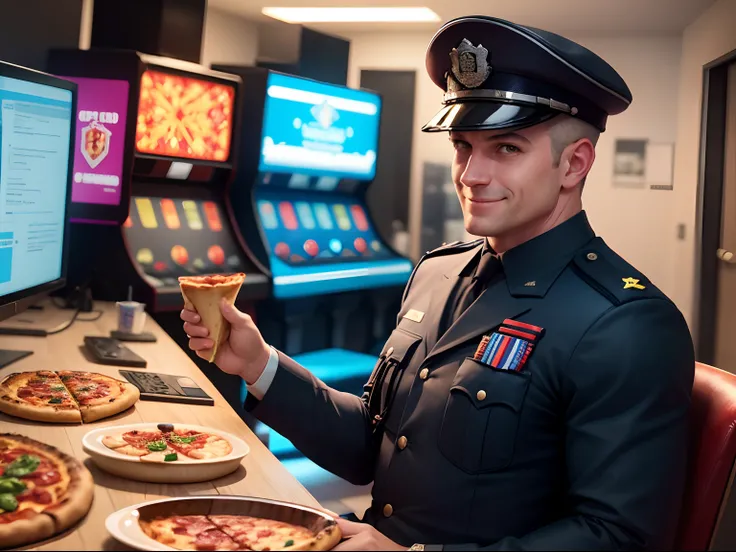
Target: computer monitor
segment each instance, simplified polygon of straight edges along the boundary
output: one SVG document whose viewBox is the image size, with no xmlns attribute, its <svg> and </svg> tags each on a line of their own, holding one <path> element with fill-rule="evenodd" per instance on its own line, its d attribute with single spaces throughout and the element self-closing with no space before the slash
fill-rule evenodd
<svg viewBox="0 0 736 552">
<path fill-rule="evenodd" d="M 71 170 L 74 141 L 77 85 L 50 75 L 0 61 L 0 321 L 21 312 L 42 296 L 65 285 L 68 244 L 69 210 L 71 195 Z M 31 353 L 26 351 L 0 351 L 0 368 Z"/>
</svg>

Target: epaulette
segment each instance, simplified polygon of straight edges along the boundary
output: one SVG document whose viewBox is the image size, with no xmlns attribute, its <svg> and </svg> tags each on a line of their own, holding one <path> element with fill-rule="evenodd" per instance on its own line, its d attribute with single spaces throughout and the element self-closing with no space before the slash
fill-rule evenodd
<svg viewBox="0 0 736 552">
<path fill-rule="evenodd" d="M 441 246 L 432 250 L 426 252 L 420 261 L 421 261 L 427 258 L 464 252 L 476 247 L 483 243 L 483 237 L 469 242 L 457 241 L 449 243 L 445 243 Z"/>
<path fill-rule="evenodd" d="M 610 300 L 615 306 L 635 300 L 666 296 L 642 274 L 607 246 L 601 238 L 596 238 L 584 248 L 577 252 L 573 262 L 579 270 L 579 274 L 588 284 Z"/>
<path fill-rule="evenodd" d="M 419 260 L 416 264 L 411 274 L 405 287 L 402 299 L 402 304 L 405 299 L 418 269 L 422 262 L 429 258 L 464 252 L 476 247 L 483 243 L 484 238 L 480 238 L 470 242 L 455 241 L 450 243 L 445 243 L 441 246 L 432 250 L 426 252 Z"/>
</svg>

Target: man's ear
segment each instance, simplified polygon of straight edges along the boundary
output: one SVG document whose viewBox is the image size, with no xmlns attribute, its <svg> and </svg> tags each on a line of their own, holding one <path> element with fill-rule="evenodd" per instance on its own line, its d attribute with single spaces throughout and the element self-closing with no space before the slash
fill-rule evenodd
<svg viewBox="0 0 736 552">
<path fill-rule="evenodd" d="M 571 189 L 575 187 L 586 177 L 592 166 L 595 159 L 595 147 L 589 138 L 582 138 L 567 146 L 563 152 L 561 167 L 564 171 L 562 183 L 562 187 L 566 189 Z"/>
</svg>

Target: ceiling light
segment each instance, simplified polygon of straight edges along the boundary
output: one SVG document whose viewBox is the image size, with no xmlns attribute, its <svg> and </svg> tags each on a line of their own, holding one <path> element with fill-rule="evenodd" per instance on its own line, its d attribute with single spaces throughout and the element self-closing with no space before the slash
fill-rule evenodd
<svg viewBox="0 0 736 552">
<path fill-rule="evenodd" d="M 285 7 L 266 7 L 261 10 L 264 15 L 289 23 L 349 23 L 370 22 L 374 23 L 383 22 L 435 22 L 440 21 L 439 16 L 429 8 L 423 7 L 378 7 L 350 8 L 344 7 L 340 8 L 324 7 L 299 8 Z"/>
</svg>

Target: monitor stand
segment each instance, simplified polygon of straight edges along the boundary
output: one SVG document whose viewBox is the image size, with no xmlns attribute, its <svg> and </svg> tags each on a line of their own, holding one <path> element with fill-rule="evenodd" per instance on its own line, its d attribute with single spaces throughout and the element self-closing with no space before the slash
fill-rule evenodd
<svg viewBox="0 0 736 552">
<path fill-rule="evenodd" d="M 31 351 L 24 351 L 4 350 L 0 349 L 0 368 L 7 366 L 34 353 Z"/>
</svg>

